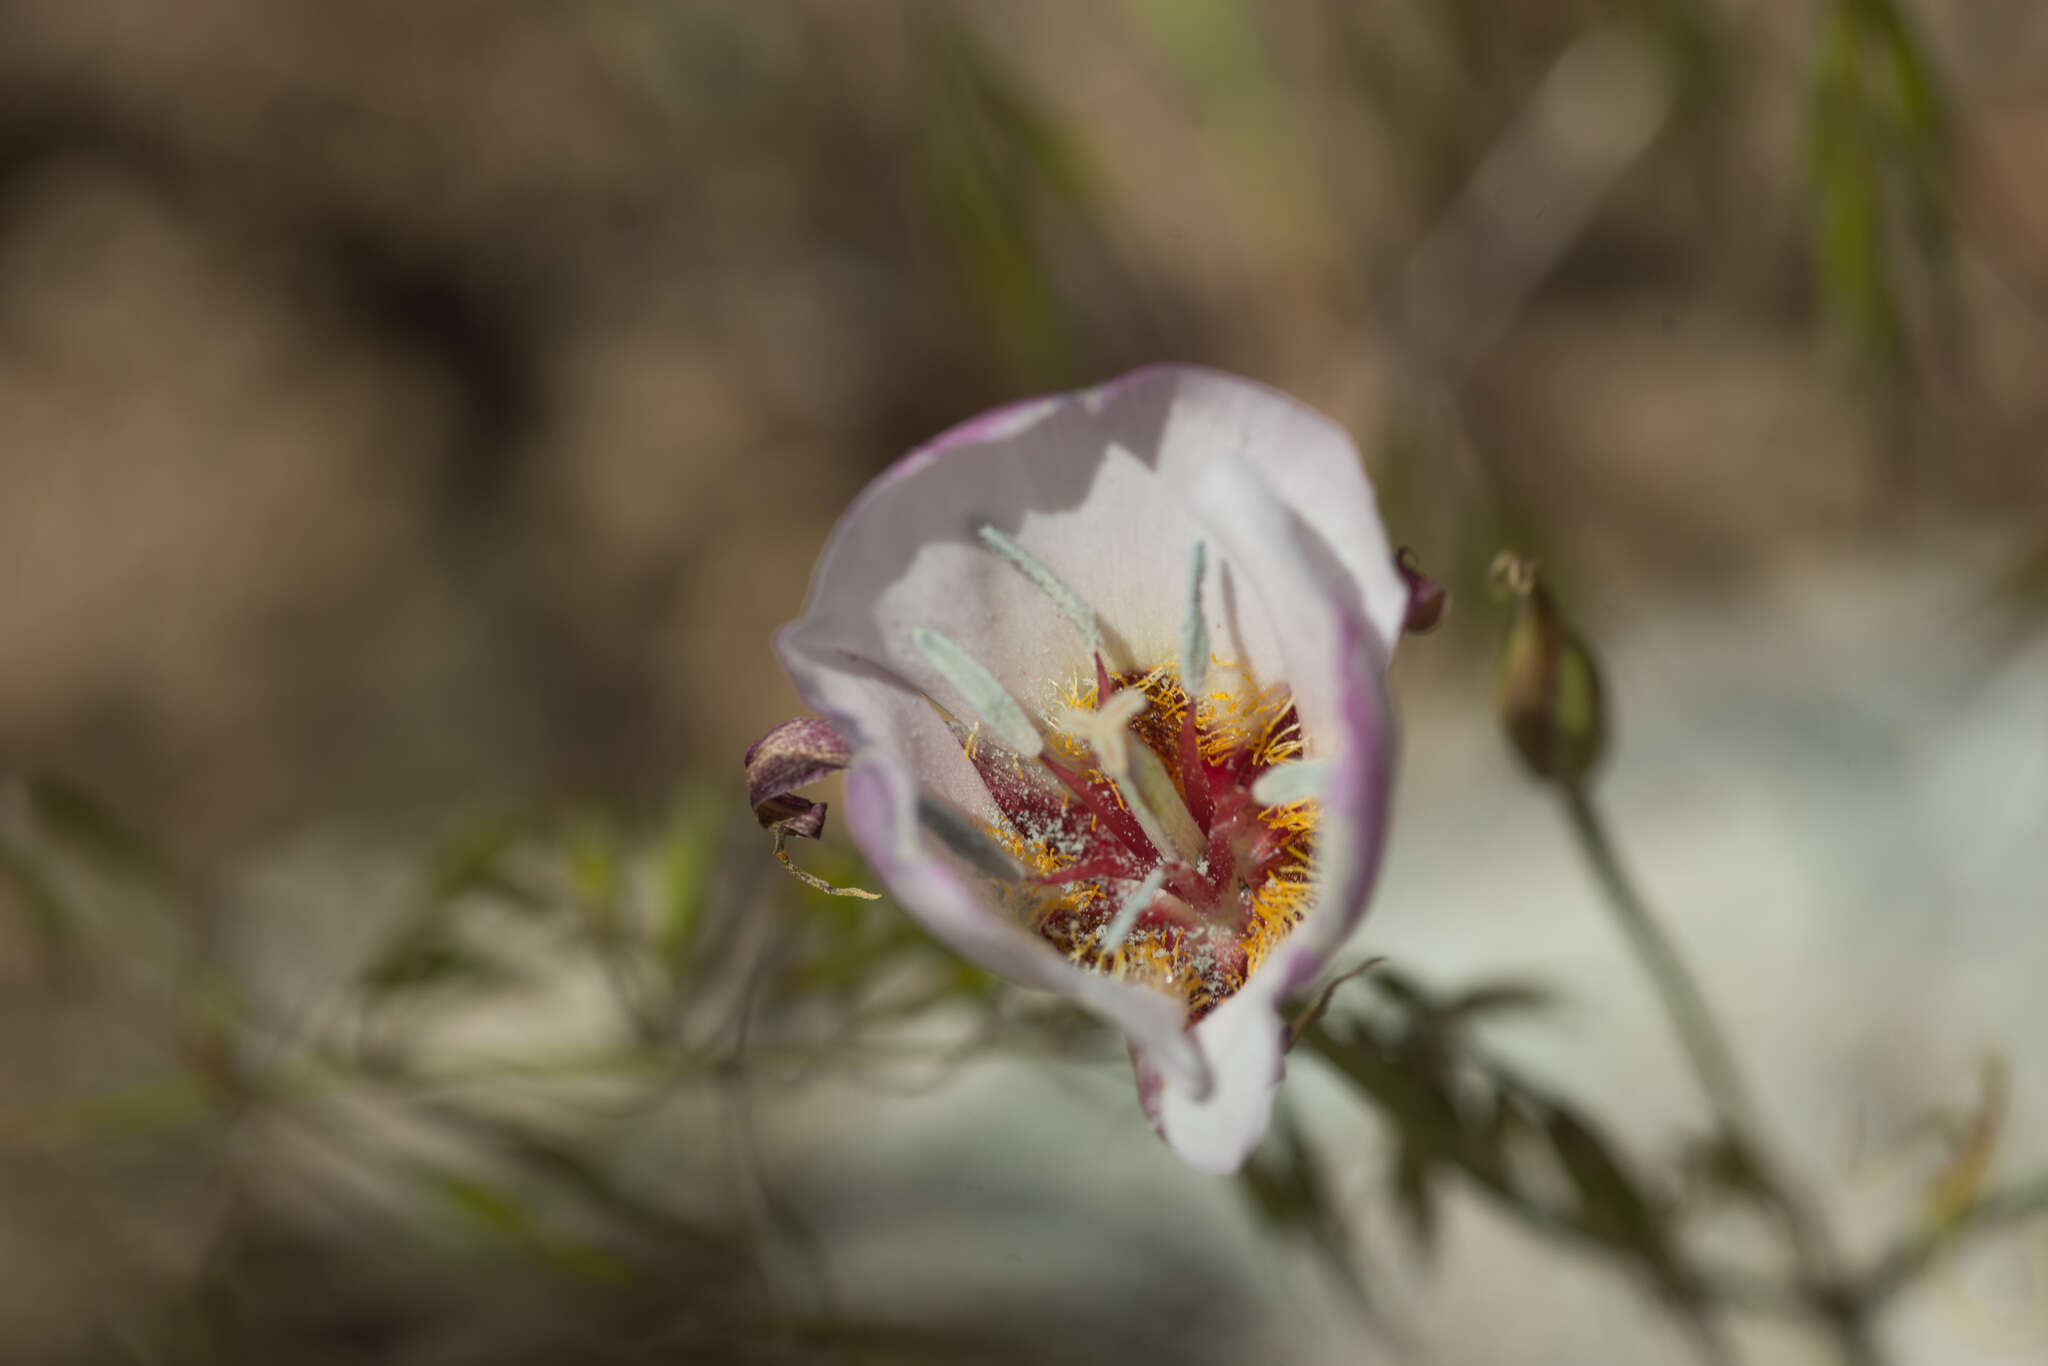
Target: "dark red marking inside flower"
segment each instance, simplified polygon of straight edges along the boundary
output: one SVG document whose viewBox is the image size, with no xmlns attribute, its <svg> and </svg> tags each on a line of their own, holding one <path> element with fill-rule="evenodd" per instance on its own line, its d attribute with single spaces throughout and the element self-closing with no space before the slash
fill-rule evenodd
<svg viewBox="0 0 2048 1366">
<path fill-rule="evenodd" d="M 1283 693 L 1259 693 L 1249 684 L 1212 693 L 1192 705 L 1171 667 L 1144 674 L 1115 674 L 1099 667 L 1091 704 L 1126 688 L 1142 691 L 1149 706 L 1129 725 L 1130 738 L 1158 756 L 1201 836 L 1202 852 L 1192 860 L 1158 848 L 1134 814 L 1124 793 L 1072 737 L 1055 736 L 1045 758 L 1028 762 L 1013 752 L 969 738 L 965 747 L 1003 819 L 991 833 L 1034 874 L 1033 927 L 1078 963 L 1151 982 L 1185 997 L 1192 1021 L 1229 997 L 1308 908 L 1316 811 L 1311 801 L 1269 808 L 1252 797 L 1252 785 L 1272 766 L 1301 756 L 1298 716 Z M 1163 883 L 1119 937 L 1111 932 L 1126 901 L 1156 869 Z"/>
</svg>

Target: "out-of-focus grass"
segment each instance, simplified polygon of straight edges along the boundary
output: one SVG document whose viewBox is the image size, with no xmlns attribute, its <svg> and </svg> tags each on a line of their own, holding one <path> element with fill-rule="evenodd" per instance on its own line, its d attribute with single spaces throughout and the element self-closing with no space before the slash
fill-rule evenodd
<svg viewBox="0 0 2048 1366">
<path fill-rule="evenodd" d="M 1620 493 L 1575 459 L 1610 426 L 1723 392 L 1731 356 L 1799 357 L 1832 329 L 1858 360 L 1850 416 L 1876 405 L 1932 423 L 1937 445 L 2038 463 L 2024 407 L 1933 410 L 1918 368 L 1973 316 L 1951 299 L 1974 244 L 1959 188 L 1973 72 L 1941 68 L 1920 11 L 1886 0 L 1835 0 L 1790 24 L 1699 1 L 1256 6 L 1231 0 L 1033 7 L 657 4 L 630 12 L 416 11 L 364 7 L 325 54 L 254 4 L 108 41 L 89 6 L 24 6 L 0 148 L 0 246 L 83 176 L 152 187 L 139 200 L 176 227 L 102 266 L 90 231 L 0 261 L 35 306 L 7 322 L 27 372 L 84 414 L 150 413 L 150 433 L 175 427 L 180 409 L 121 386 L 198 353 L 223 299 L 270 327 L 269 309 L 314 319 L 258 390 L 385 365 L 412 379 L 379 422 L 430 433 L 399 452 L 448 473 L 429 491 L 482 547 L 471 579 L 419 577 L 462 621 L 499 611 L 513 626 L 430 717 L 478 727 L 476 698 L 531 694 L 566 751 L 616 727 L 628 740 L 576 772 L 615 778 L 634 762 L 712 766 L 774 667 L 740 581 L 807 558 L 839 488 L 981 404 L 1164 356 L 1225 362 L 1306 392 L 1353 426 L 1374 463 L 1390 525 L 1471 603 L 1503 542 L 1537 550 L 1567 585 L 1605 534 L 1644 575 L 1692 572 L 1661 516 L 1720 546 L 1778 547 L 1768 466 L 1819 458 L 1761 423 L 1762 453 L 1715 449 L 1727 503 L 1657 492 L 1679 457 L 1646 445 Z M 945 1066 L 1001 1043 L 1046 1056 L 1104 1053 L 1103 1035 L 1073 1013 L 1037 1010 L 930 944 L 907 918 L 784 886 L 718 783 L 692 783 L 655 819 L 622 819 L 606 804 L 518 812 L 417 859 L 415 893 L 329 1002 L 276 1002 L 222 966 L 216 877 L 193 894 L 93 803 L 58 786 L 15 788 L 0 811 L 0 910 L 28 927 L 39 985 L 139 1016 L 156 1047 L 151 1067 L 0 1116 L 5 1142 L 91 1154 L 124 1193 L 138 1166 L 200 1173 L 228 1194 L 213 1253 L 167 1302 L 109 1310 L 109 1359 L 230 1360 L 546 1360 L 588 1354 L 590 1331 L 680 1354 L 942 1356 L 962 1348 L 777 1302 L 763 1244 L 802 1240 L 774 1210 L 695 1218 L 620 1183 L 616 1150 L 647 1111 L 690 1091 Z M 1449 380 L 1391 368 L 1385 296 L 1572 45 L 1596 20 L 1650 42 L 1677 113 L 1515 308 L 1494 360 Z M 1328 1037 L 1395 1140 L 1387 1185 L 1419 1247 L 1437 1235 L 1444 1190 L 1535 1154 L 1567 1170 L 1570 1202 L 1534 1209 L 1579 1238 L 1656 1252 L 1683 1192 L 1564 1108 L 1462 1050 L 1459 1008 L 1386 980 Z M 1284 1128 L 1248 1181 L 1274 1226 L 1349 1264 L 1313 1145 Z M 131 763 L 121 707 L 53 673 L 78 704 L 24 703 L 22 737 L 72 730 Z M 261 652 L 233 680 L 319 672 L 303 601 L 258 599 Z M 1725 330 L 1605 407 L 1579 403 L 1588 375 L 1621 374 L 1701 316 Z M 635 541 L 593 513 L 579 543 L 550 517 L 653 502 L 677 530 Z M 182 319 L 171 344 L 132 361 L 106 319 Z M 712 479 L 653 484 L 686 465 L 769 471 L 767 494 Z M 657 748 L 640 736 L 731 693 L 750 698 Z M 248 753 L 274 739 L 237 696 L 213 702 Z M 543 989 L 568 978 L 588 988 L 561 1040 Z M 199 317 L 88 289 L 107 279 L 165 307 L 194 274 Z M 620 446 L 676 458 L 620 461 L 614 487 L 577 481 Z M 291 407 L 193 445 L 287 429 L 305 415 Z M 1914 485 L 1938 512 L 1961 458 Z M 1739 1202 L 1741 1171 L 1711 1152 L 1700 1161 Z M 134 438 L 82 423 L 72 453 Z M 1475 647 L 1492 629 L 1469 607 L 1452 617 Z M 532 552 L 562 534 L 564 570 Z M 609 416 L 580 431 L 573 397 Z M 162 803 L 166 824 L 210 805 Z M 2034 563 L 2011 586 L 2042 598 Z"/>
<path fill-rule="evenodd" d="M 493 820 L 421 861 L 413 895 L 326 1000 L 276 1000 L 261 982 L 237 980 L 185 933 L 175 889 L 141 842 L 74 790 L 22 783 L 9 791 L 3 840 L 7 909 L 32 909 L 57 989 L 119 992 L 123 1008 L 157 1021 L 168 1048 L 132 1078 L 0 1112 L 0 1150 L 71 1152 L 144 1209 L 172 1171 L 217 1192 L 208 1251 L 183 1285 L 107 1312 L 92 1359 L 206 1363 L 264 1360 L 539 1361 L 646 1340 L 701 1359 L 1001 1359 L 999 1344 L 968 1345 L 932 1328 L 857 1321 L 779 1281 L 770 1244 L 806 1236 L 795 1214 L 750 1222 L 751 1202 L 719 1198 L 720 1153 L 686 1150 L 660 1188 L 628 1184 L 620 1155 L 649 1117 L 689 1096 L 739 1086 L 785 1088 L 866 1068 L 932 1074 L 994 1042 L 1054 1053 L 1092 1047 L 1093 1030 L 1044 1012 L 1006 1012 L 992 981 L 937 949 L 906 915 L 817 895 L 777 877 L 765 846 L 723 786 L 690 782 L 659 820 L 628 822 L 595 807 Z M 551 1000 L 548 989 L 579 977 L 600 985 L 578 1005 Z M 864 874 L 841 850 L 827 849 L 824 871 L 850 879 Z M 494 1025 L 483 1044 L 459 1041 L 480 1023 Z M 715 1212 L 684 1213 L 673 1200 L 706 1201 Z M 478 1296 L 521 1307 L 479 1312 Z M 155 1175 L 129 1190 L 139 1163 Z"/>
<path fill-rule="evenodd" d="M 1812 76 L 1808 115 L 1808 161 L 1814 207 L 1814 255 L 1822 296 L 1832 320 L 1881 382 L 1893 381 L 1906 361 L 1907 310 L 1901 296 L 1915 275 L 1926 276 L 1928 289 L 1945 288 L 1950 241 L 1947 155 L 1950 142 L 1946 104 L 1930 62 L 1907 17 L 1893 0 L 1839 0 L 1829 7 Z"/>
</svg>

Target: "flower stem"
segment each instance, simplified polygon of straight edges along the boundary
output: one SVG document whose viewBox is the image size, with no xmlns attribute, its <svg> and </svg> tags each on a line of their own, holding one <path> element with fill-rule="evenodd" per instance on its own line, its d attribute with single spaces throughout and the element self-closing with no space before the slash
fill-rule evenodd
<svg viewBox="0 0 2048 1366">
<path fill-rule="evenodd" d="M 1623 931 L 1651 977 L 1680 1042 L 1716 1114 L 1731 1138 L 1745 1139 L 1755 1131 L 1755 1113 L 1737 1063 L 1703 995 L 1671 940 L 1656 920 L 1622 864 L 1600 812 L 1583 784 L 1569 783 L 1558 786 L 1573 833 Z"/>
<path fill-rule="evenodd" d="M 1786 1179 L 1762 1138 L 1755 1109 L 1735 1056 L 1691 972 L 1624 867 L 1604 819 L 1582 781 L 1564 781 L 1556 784 L 1573 834 L 1623 932 L 1648 973 L 1726 1139 L 1746 1156 L 1783 1214 L 1813 1315 L 1829 1331 L 1846 1366 L 1883 1366 L 1885 1359 L 1873 1333 L 1873 1299 L 1859 1289 L 1839 1287 L 1838 1260 L 1826 1229 Z"/>
</svg>

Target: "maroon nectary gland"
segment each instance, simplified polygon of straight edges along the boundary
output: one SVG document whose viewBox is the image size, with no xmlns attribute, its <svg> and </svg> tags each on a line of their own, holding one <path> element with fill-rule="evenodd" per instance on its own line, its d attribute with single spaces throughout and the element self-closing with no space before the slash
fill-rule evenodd
<svg viewBox="0 0 2048 1366">
<path fill-rule="evenodd" d="M 1239 748 L 1219 760 L 1203 755 L 1195 706 L 1189 705 L 1176 732 L 1173 754 L 1161 754 L 1208 846 L 1202 868 L 1168 858 L 1163 889 L 1191 910 L 1199 922 L 1241 935 L 1247 928 L 1253 894 L 1284 860 L 1291 836 L 1266 824 L 1249 789 L 1268 765 L 1256 763 L 1249 749 Z M 1008 751 L 983 744 L 970 747 L 968 755 L 1006 822 L 1027 840 L 1038 835 L 1070 857 L 1065 866 L 1033 879 L 1044 886 L 1060 886 L 1093 881 L 1138 882 L 1162 863 L 1161 855 L 1109 782 L 1043 757 L 1028 765 Z M 1136 928 L 1169 928 L 1189 922 L 1169 901 L 1139 915 Z M 1102 669 L 1098 696 L 1106 697 L 1126 682 Z M 1114 908 L 1097 913 L 1105 923 Z"/>
</svg>

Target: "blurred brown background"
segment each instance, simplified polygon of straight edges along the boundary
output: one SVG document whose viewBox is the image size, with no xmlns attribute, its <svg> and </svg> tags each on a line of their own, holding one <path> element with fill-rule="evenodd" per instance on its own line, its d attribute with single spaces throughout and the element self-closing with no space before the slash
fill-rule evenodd
<svg viewBox="0 0 2048 1366">
<path fill-rule="evenodd" d="M 1155 357 L 1207 360 L 1295 391 L 1352 425 L 1387 490 L 1395 532 L 1445 564 L 1510 526 L 1597 582 L 1760 574 L 1831 545 L 1944 525 L 2022 524 L 2038 506 L 2048 205 L 2048 16 L 2025 0 L 1917 5 L 1911 17 L 1944 102 L 1931 249 L 1885 134 L 1871 133 L 1878 318 L 1829 317 L 1814 247 L 1827 192 L 1810 156 L 1827 5 L 1614 4 L 986 4 L 50 3 L 0 6 L 0 547 L 0 757 L 90 784 L 202 866 L 327 812 L 441 802 L 503 781 L 645 793 L 691 763 L 718 765 L 793 704 L 763 650 L 765 631 L 794 612 L 820 534 L 852 489 L 911 443 L 1019 390 L 1089 382 Z M 1600 29 L 1633 35 L 1590 55 L 1572 45 Z M 1881 49 L 1867 93 L 1883 114 Z"/>
<path fill-rule="evenodd" d="M 843 502 L 890 459 L 951 423 L 1025 391 L 1089 383 L 1155 358 L 1202 361 L 1271 381 L 1347 423 L 1369 458 L 1392 529 L 1461 590 L 1463 637 L 1410 667 L 1410 695 L 1474 670 L 1492 629 L 1477 585 L 1492 551 L 1511 541 L 1543 554 L 1595 624 L 1653 618 L 1668 596 L 1737 593 L 1838 559 L 1960 543 L 2022 566 L 2048 519 L 2048 8 L 2035 1 L 1423 0 L 688 3 L 684 0 L 0 0 L 0 772 L 61 775 L 157 839 L 200 904 L 247 859 L 311 828 L 429 826 L 532 793 L 654 803 L 690 771 L 734 780 L 745 741 L 796 708 L 766 640 L 798 608 L 814 551 Z M 0 988 L 23 1046 L 52 1025 L 0 956 Z"/>
</svg>

